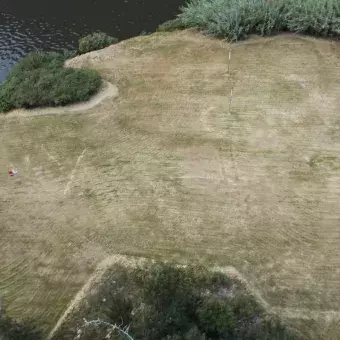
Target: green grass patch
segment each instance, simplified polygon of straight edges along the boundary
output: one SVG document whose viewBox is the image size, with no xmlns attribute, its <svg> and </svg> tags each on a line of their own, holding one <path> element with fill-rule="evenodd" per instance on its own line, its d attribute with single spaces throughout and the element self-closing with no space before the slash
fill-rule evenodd
<svg viewBox="0 0 340 340">
<path fill-rule="evenodd" d="M 101 78 L 95 70 L 63 68 L 65 60 L 71 55 L 67 54 L 33 52 L 24 57 L 13 69 L 5 81 L 0 87 L 0 112 L 6 112 L 18 108 L 31 108 L 49 106 L 61 106 L 81 101 L 88 100 L 91 96 L 97 92 L 101 84 Z"/>
<path fill-rule="evenodd" d="M 185 268 L 181 268 L 168 264 L 156 264 L 135 269 L 128 269 L 117 265 L 108 272 L 101 286 L 96 294 L 87 297 L 78 311 L 68 319 L 54 338 L 66 340 L 70 339 L 91 340 L 108 338 L 131 339 L 118 329 L 112 329 L 112 325 L 116 325 L 127 332 L 132 339 L 145 340 L 182 340 L 263 339 L 299 339 L 296 335 L 282 324 L 279 320 L 268 317 L 252 296 L 248 295 L 242 285 L 237 281 L 228 277 L 224 274 L 211 272 L 204 268 L 192 266 Z M 88 320 L 102 320 L 86 324 L 83 319 Z"/>
<path fill-rule="evenodd" d="M 340 34 L 340 3 L 336 0 L 217 0 L 213 1 L 209 0 L 191 0 L 187 5 L 181 8 L 182 13 L 178 17 L 182 25 L 186 27 L 195 27 L 211 35 L 227 38 L 233 41 L 243 39 L 252 34 L 258 34 L 262 36 L 269 35 L 282 31 L 290 31 L 296 33 L 302 33 L 325 37 L 338 37 Z"/>
</svg>

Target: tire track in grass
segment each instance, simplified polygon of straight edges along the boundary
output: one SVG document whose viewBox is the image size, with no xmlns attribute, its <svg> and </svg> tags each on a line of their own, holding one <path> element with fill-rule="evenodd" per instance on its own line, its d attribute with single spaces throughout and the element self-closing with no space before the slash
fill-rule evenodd
<svg viewBox="0 0 340 340">
<path fill-rule="evenodd" d="M 4 296 L 6 300 L 10 301 L 9 306 L 13 306 L 10 311 L 21 311 L 21 315 L 23 312 L 23 307 L 19 306 L 17 307 L 15 306 L 20 299 L 25 293 L 21 288 L 24 288 L 27 283 L 26 278 L 30 276 L 31 270 L 35 265 L 37 261 L 42 262 L 46 257 L 50 255 L 50 251 L 45 251 L 38 256 L 32 259 L 27 263 L 27 258 L 19 262 L 19 266 L 21 263 L 25 265 L 17 271 L 18 265 L 16 267 L 14 273 L 12 267 L 11 269 L 9 264 L 8 267 L 8 273 L 13 273 L 5 278 L 2 282 L 3 283 L 9 282 L 7 284 L 0 286 L 0 290 L 3 290 L 9 287 L 13 287 L 13 289 L 7 290 Z M 48 306 L 48 308 L 52 308 L 48 300 L 51 294 L 47 289 L 39 290 L 38 287 L 33 295 L 36 299 L 37 294 L 43 297 L 44 301 L 44 306 Z M 51 227 L 52 223 L 50 223 L 50 226 L 45 227 L 44 230 L 46 231 L 43 239 L 47 239 L 53 243 L 53 239 L 55 238 L 57 233 L 56 228 Z M 40 309 L 38 306 L 33 312 L 31 308 L 30 316 L 36 316 Z M 49 214 L 52 216 L 59 209 L 57 208 Z M 40 318 L 46 310 L 45 311 L 46 307 L 43 312 L 39 313 Z M 23 305 L 28 306 L 27 302 L 24 302 Z M 26 314 L 25 311 L 27 309 L 24 309 L 24 314 Z M 44 293 L 47 292 L 47 295 Z M 20 277 L 18 276 L 20 273 Z"/>
<path fill-rule="evenodd" d="M 26 279 L 37 262 L 42 262 L 46 257 L 50 255 L 50 251 L 43 251 L 39 256 L 32 259 L 29 262 L 26 257 L 21 261 L 13 266 L 15 262 L 7 264 L 4 268 L 6 270 L 6 274 L 5 278 L 1 281 L 0 285 L 0 290 L 13 286 L 14 288 L 6 291 L 5 298 L 12 301 L 12 291 L 16 292 L 17 301 L 13 301 L 13 306 L 25 292 L 17 289 L 18 285 L 22 282 L 21 286 L 22 288 L 27 281 Z M 52 227 L 53 223 L 51 223 L 48 225 L 42 226 L 39 232 L 40 239 L 48 240 L 51 244 L 55 238 L 57 234 L 56 228 Z M 44 173 L 44 178 L 48 177 L 49 178 L 55 179 L 54 172 L 47 169 Z M 37 295 L 44 295 L 44 291 L 39 290 L 37 289 L 33 295 L 36 298 Z M 40 175 L 38 180 L 41 184 L 42 188 L 44 188 L 46 183 Z M 47 217 L 50 218 L 59 210 L 56 208 L 51 212 L 49 213 Z M 46 306 L 51 306 L 51 304 L 47 302 Z M 36 311 L 40 309 L 37 307 Z M 26 301 L 24 304 L 27 305 Z M 47 296 L 49 297 L 49 293 Z"/>
<path fill-rule="evenodd" d="M 23 274 L 23 271 L 29 267 L 30 263 L 27 264 L 26 264 L 19 270 L 13 271 L 15 272 L 5 278 L 6 279 L 2 280 L 2 284 L 7 282 L 10 281 L 12 282 L 0 286 L 0 290 L 2 290 L 9 287 L 13 282 L 13 278 L 18 276 L 19 274 Z"/>
<path fill-rule="evenodd" d="M 19 267 L 25 262 L 28 261 L 26 256 L 23 259 L 13 266 L 13 262 L 14 263 L 17 261 L 15 260 L 7 264 L 3 267 L 0 268 L 1 277 L 9 271 L 15 270 Z M 3 281 L 2 279 L 0 282 L 0 286 Z M 0 288 L 1 290 L 1 285 Z"/>
<path fill-rule="evenodd" d="M 69 180 L 66 185 L 65 189 L 64 190 L 64 195 L 66 195 L 70 190 L 74 180 L 76 173 L 78 167 L 81 161 L 84 156 L 87 149 L 85 148 L 82 152 L 78 157 L 75 165 L 71 173 Z"/>
<path fill-rule="evenodd" d="M 53 304 L 54 300 L 58 295 L 60 291 L 60 289 L 58 290 L 53 290 L 53 294 L 52 295 L 52 290 L 49 290 L 47 295 L 44 296 L 43 299 L 40 300 L 40 302 L 43 307 L 43 308 L 36 309 L 36 313 L 34 313 L 34 319 L 38 320 L 41 319 L 44 315 L 44 319 L 47 320 L 48 320 L 47 315 L 46 315 L 47 311 L 51 309 L 54 305 Z"/>
<path fill-rule="evenodd" d="M 71 276 L 71 272 L 69 271 L 65 279 L 64 281 L 63 279 L 63 285 L 59 285 L 62 287 L 57 291 L 57 294 L 55 294 L 55 298 L 51 301 L 49 301 L 49 307 L 51 308 L 45 309 L 45 313 L 46 319 L 50 319 L 52 312 L 58 315 L 59 314 L 63 311 L 62 310 L 61 308 L 55 308 L 57 305 L 58 307 L 60 306 L 60 302 L 67 294 L 66 290 L 61 288 L 63 288 L 64 287 L 62 286 L 67 284 L 69 279 Z M 61 290 L 61 294 L 60 292 Z"/>
</svg>

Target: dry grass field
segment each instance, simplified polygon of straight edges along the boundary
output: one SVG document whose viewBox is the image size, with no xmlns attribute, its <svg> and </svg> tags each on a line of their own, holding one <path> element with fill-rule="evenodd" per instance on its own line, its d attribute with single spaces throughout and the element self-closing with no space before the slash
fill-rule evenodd
<svg viewBox="0 0 340 340">
<path fill-rule="evenodd" d="M 231 73 L 227 74 L 228 43 L 189 31 L 183 31 L 134 38 L 70 61 L 70 66 L 96 68 L 106 81 L 118 85 L 119 98 L 107 98 L 98 105 L 85 111 L 35 115 L 28 112 L 12 113 L 0 117 L 0 292 L 12 316 L 30 316 L 41 321 L 46 332 L 51 329 L 76 293 L 87 281 L 97 264 L 110 255 L 119 254 L 174 260 L 181 263 L 196 261 L 213 266 L 234 266 L 272 308 L 300 325 L 310 337 L 329 338 L 338 331 L 337 322 L 340 318 L 340 45 L 335 42 L 289 35 L 270 38 L 255 38 L 232 46 Z M 11 177 L 6 173 L 11 164 L 20 170 L 17 176 Z M 233 87 L 232 107 L 229 113 L 229 94 Z"/>
</svg>

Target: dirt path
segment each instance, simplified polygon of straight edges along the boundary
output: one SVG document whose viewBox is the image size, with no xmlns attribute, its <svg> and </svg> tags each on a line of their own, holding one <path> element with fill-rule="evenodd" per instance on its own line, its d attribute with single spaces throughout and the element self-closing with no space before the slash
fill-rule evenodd
<svg viewBox="0 0 340 340">
<path fill-rule="evenodd" d="M 257 301 L 267 312 L 291 319 L 302 319 L 306 320 L 324 318 L 328 320 L 340 320 L 340 312 L 332 310 L 322 311 L 306 309 L 281 308 L 272 306 L 264 299 L 259 291 L 251 285 L 251 284 L 234 266 L 228 266 L 226 267 L 213 267 L 212 271 L 220 272 L 238 280 L 242 283 L 250 294 L 254 296 Z M 100 262 L 93 274 L 88 281 L 75 296 L 52 330 L 48 335 L 47 340 L 51 340 L 63 323 L 72 312 L 77 309 L 80 303 L 89 293 L 94 286 L 99 283 L 105 273 L 109 268 L 118 263 L 125 266 L 135 267 L 148 261 L 146 258 L 138 257 L 140 258 L 121 255 L 112 255 Z"/>
<path fill-rule="evenodd" d="M 121 264 L 127 266 L 135 266 L 142 263 L 147 260 L 143 258 L 136 258 L 119 255 L 113 255 L 106 258 L 100 262 L 93 274 L 84 286 L 80 290 L 75 296 L 52 330 L 48 335 L 47 340 L 52 339 L 54 335 L 69 315 L 73 311 L 78 307 L 80 302 L 85 298 L 95 284 L 99 283 L 105 272 L 109 268 L 115 264 Z"/>
<path fill-rule="evenodd" d="M 312 320 L 316 319 L 323 318 L 329 321 L 332 320 L 340 320 L 340 312 L 335 310 L 314 310 L 306 308 L 283 308 L 270 305 L 262 296 L 259 290 L 257 290 L 235 267 L 229 266 L 227 267 L 214 267 L 212 270 L 221 272 L 226 274 L 240 281 L 246 288 L 249 293 L 254 296 L 258 303 L 266 310 L 270 313 L 278 315 L 285 318 L 292 319 L 297 319 Z"/>
<path fill-rule="evenodd" d="M 268 302 L 262 297 L 261 293 L 252 286 L 249 282 L 236 268 L 231 266 L 226 266 L 228 267 L 214 267 L 212 271 L 216 271 L 221 272 L 240 281 L 246 288 L 249 293 L 254 296 L 257 301 L 264 309 L 268 310 L 272 309 L 271 308 Z"/>
<path fill-rule="evenodd" d="M 109 98 L 116 98 L 118 95 L 118 88 L 113 84 L 106 81 L 103 81 L 102 89 L 89 100 L 87 101 L 65 106 L 61 107 L 51 107 L 32 109 L 23 109 L 13 110 L 5 116 L 13 116 L 11 115 L 20 116 L 34 116 L 54 114 L 61 114 L 77 112 L 85 111 L 90 109 L 96 106 L 106 99 Z"/>
</svg>

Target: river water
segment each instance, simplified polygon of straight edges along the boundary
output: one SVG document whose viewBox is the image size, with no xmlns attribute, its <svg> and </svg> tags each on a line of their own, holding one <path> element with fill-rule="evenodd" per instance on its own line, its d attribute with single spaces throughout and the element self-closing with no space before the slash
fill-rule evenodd
<svg viewBox="0 0 340 340">
<path fill-rule="evenodd" d="M 160 23 L 174 18 L 179 11 L 180 6 L 185 4 L 186 0 L 53 0 L 0 0 L 0 83 L 4 79 L 10 70 L 21 57 L 34 50 L 51 50 L 72 49 L 76 48 L 79 37 L 98 30 L 105 32 L 122 40 L 142 34 L 153 32 Z"/>
</svg>

